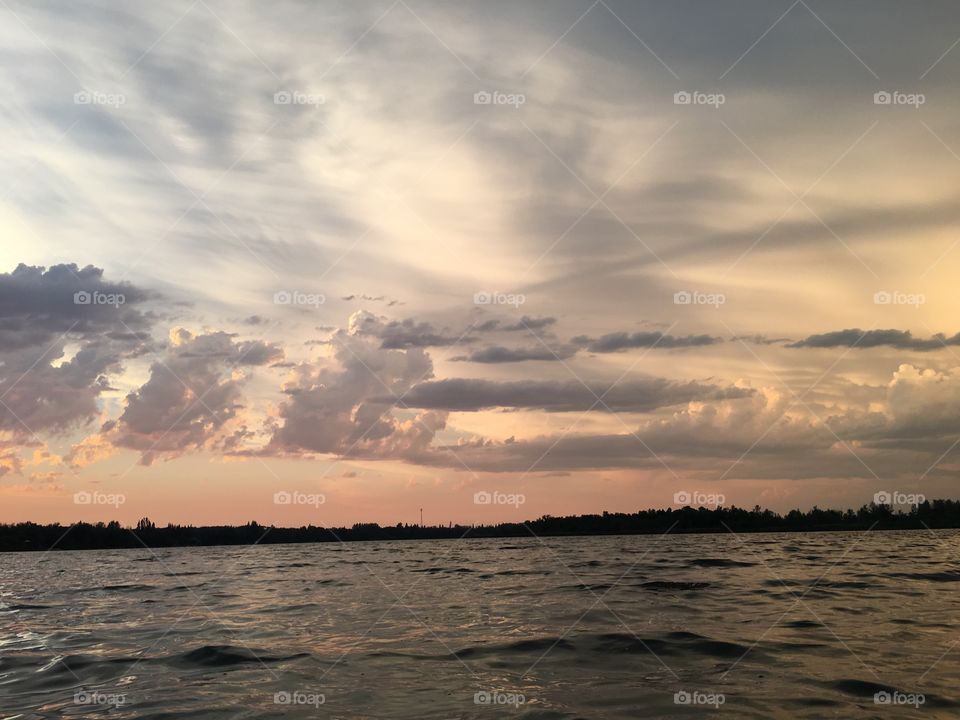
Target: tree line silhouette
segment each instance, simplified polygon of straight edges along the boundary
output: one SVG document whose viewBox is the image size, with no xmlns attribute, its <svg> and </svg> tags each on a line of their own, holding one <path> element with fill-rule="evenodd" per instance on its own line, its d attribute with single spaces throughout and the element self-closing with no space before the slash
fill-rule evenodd
<svg viewBox="0 0 960 720">
<path fill-rule="evenodd" d="M 324 527 L 311 525 L 296 527 L 264 526 L 254 521 L 242 526 L 195 526 L 170 524 L 160 528 L 145 517 L 130 529 L 116 521 L 93 523 L 79 522 L 72 525 L 24 523 L 0 524 L 0 551 L 107 549 L 158 547 L 364 541 L 509 537 L 718 532 L 788 532 L 956 528 L 960 527 L 960 500 L 930 500 L 903 510 L 872 502 L 856 510 L 838 510 L 814 508 L 806 512 L 796 509 L 782 515 L 756 505 L 751 511 L 737 507 L 661 509 L 651 509 L 630 513 L 609 513 L 555 517 L 547 515 L 531 521 L 490 525 L 470 525 L 424 526 L 413 524 L 380 525 L 376 523 L 357 523 L 350 527 Z"/>
</svg>

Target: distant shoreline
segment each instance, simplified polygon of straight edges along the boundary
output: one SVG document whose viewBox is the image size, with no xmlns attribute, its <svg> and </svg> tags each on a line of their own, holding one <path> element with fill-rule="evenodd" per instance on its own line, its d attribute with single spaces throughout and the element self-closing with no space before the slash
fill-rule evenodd
<svg viewBox="0 0 960 720">
<path fill-rule="evenodd" d="M 735 507 L 705 508 L 655 509 L 629 513 L 609 513 L 560 517 L 545 516 L 531 521 L 493 525 L 472 525 L 424 526 L 404 524 L 384 526 L 374 523 L 358 523 L 350 527 L 302 526 L 298 528 L 266 526 L 253 522 L 240 526 L 192 526 L 170 525 L 158 527 L 145 517 L 134 527 L 122 527 L 119 522 L 38 525 L 34 523 L 0 524 L 0 552 L 26 552 L 228 546 L 426 540 L 614 536 L 675 534 L 835 532 L 960 529 L 960 500 L 928 500 L 903 512 L 872 503 L 857 510 L 793 510 L 782 516 L 769 510 L 747 510 Z"/>
</svg>

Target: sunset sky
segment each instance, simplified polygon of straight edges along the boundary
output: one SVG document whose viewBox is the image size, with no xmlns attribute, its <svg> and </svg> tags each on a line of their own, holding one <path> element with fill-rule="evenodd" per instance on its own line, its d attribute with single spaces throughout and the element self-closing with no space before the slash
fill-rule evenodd
<svg viewBox="0 0 960 720">
<path fill-rule="evenodd" d="M 100 2 L 4 2 L 0 6 L 3 64 L 0 115 L 0 521 L 152 520 L 159 523 L 349 524 L 365 521 L 444 523 L 496 522 L 564 514 L 674 506 L 675 492 L 723 494 L 726 503 L 775 509 L 862 506 L 881 490 L 956 498 L 960 429 L 960 336 L 956 279 L 960 272 L 960 8 L 954 2 L 638 2 L 622 0 L 456 3 L 413 0 L 346 2 L 165 2 L 126 11 Z M 523 504 L 476 504 L 479 492 L 523 495 Z M 325 503 L 276 504 L 281 491 L 324 497 Z"/>
</svg>

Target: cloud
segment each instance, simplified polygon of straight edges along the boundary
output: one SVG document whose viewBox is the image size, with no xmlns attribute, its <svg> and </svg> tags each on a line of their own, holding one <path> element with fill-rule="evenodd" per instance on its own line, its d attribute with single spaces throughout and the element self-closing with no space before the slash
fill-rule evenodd
<svg viewBox="0 0 960 720">
<path fill-rule="evenodd" d="M 407 392 L 414 384 L 432 376 L 433 366 L 429 357 L 420 347 L 386 348 L 379 342 L 379 334 L 367 332 L 368 325 L 355 315 L 351 318 L 350 331 L 338 330 L 328 343 L 334 353 L 330 360 L 298 363 L 292 370 L 282 389 L 288 398 L 280 404 L 277 422 L 264 454 L 297 455 L 308 453 L 329 453 L 345 455 L 384 455 L 403 452 L 405 447 L 425 447 L 433 437 L 433 433 L 444 426 L 444 413 L 429 412 L 411 422 L 398 421 L 391 413 L 397 398 Z M 433 429 L 424 435 L 424 424 Z"/>
<path fill-rule="evenodd" d="M 64 458 L 72 468 L 81 468 L 98 462 L 114 455 L 119 449 L 100 433 L 85 438 L 79 443 L 72 446 L 70 451 Z"/>
<path fill-rule="evenodd" d="M 960 367 L 941 372 L 906 364 L 900 366 L 878 398 L 855 406 L 805 404 L 788 392 L 773 388 L 760 388 L 746 396 L 691 401 L 667 415 L 654 415 L 623 432 L 608 434 L 561 434 L 518 439 L 465 438 L 454 445 L 437 446 L 417 458 L 420 463 L 452 468 L 468 467 L 477 472 L 526 472 L 534 465 L 538 471 L 564 471 L 635 468 L 691 478 L 724 479 L 769 479 L 798 480 L 814 478 L 888 479 L 914 482 L 919 475 L 951 477 L 954 469 L 934 467 L 953 446 L 960 429 Z"/>
<path fill-rule="evenodd" d="M 845 418 L 840 431 L 871 447 L 909 449 L 939 455 L 951 449 L 960 431 L 960 367 L 941 370 L 917 367 L 911 364 L 901 364 L 886 387 L 883 405 L 868 412 Z"/>
<path fill-rule="evenodd" d="M 864 330 L 856 328 L 813 335 L 787 346 L 793 348 L 824 348 L 845 347 L 861 349 L 884 347 L 922 352 L 939 350 L 947 347 L 960 345 L 960 332 L 950 337 L 938 333 L 927 339 L 914 338 L 910 331 L 892 329 Z"/>
<path fill-rule="evenodd" d="M 772 338 L 762 334 L 750 335 L 734 336 L 730 338 L 731 342 L 744 342 L 759 345 L 770 345 L 786 343 L 790 342 L 790 338 L 782 337 L 772 337 Z"/>
<path fill-rule="evenodd" d="M 652 348 L 669 349 L 699 347 L 712 345 L 723 342 L 721 338 L 704 335 L 672 336 L 656 331 L 654 332 L 638 332 L 631 334 L 624 332 L 618 332 L 606 334 L 598 338 L 592 338 L 585 336 L 579 336 L 572 339 L 573 343 L 586 348 L 589 352 L 602 353 L 612 353 L 637 348 Z"/>
<path fill-rule="evenodd" d="M 124 360 L 145 352 L 155 317 L 139 308 L 151 295 L 129 283 L 113 283 L 104 279 L 103 270 L 90 266 L 81 268 L 74 264 L 61 264 L 47 268 L 20 264 L 12 273 L 0 273 L 0 429 L 22 437 L 45 431 L 63 432 L 98 415 L 97 398 L 110 387 L 109 376 L 120 374 Z"/>
<path fill-rule="evenodd" d="M 566 471 L 608 469 L 642 469 L 667 473 L 682 473 L 688 476 L 708 475 L 715 480 L 718 468 L 735 470 L 733 477 L 799 477 L 808 470 L 797 470 L 793 463 L 813 453 L 820 453 L 820 471 L 826 471 L 830 463 L 840 466 L 842 474 L 854 473 L 859 478 L 865 471 L 837 461 L 838 454 L 831 451 L 836 440 L 828 429 L 807 413 L 791 410 L 791 396 L 766 387 L 748 395 L 705 401 L 691 401 L 665 417 L 655 416 L 623 432 L 604 434 L 558 434 L 522 439 L 492 440 L 480 438 L 464 440 L 455 445 L 440 446 L 419 458 L 419 462 L 453 468 L 467 466 L 478 472 L 526 472 L 533 466 L 539 471 Z"/>
<path fill-rule="evenodd" d="M 412 319 L 397 321 L 388 320 L 364 311 L 360 311 L 350 316 L 349 329 L 354 334 L 379 338 L 383 349 L 405 349 L 449 346 L 460 343 L 467 344 L 477 339 L 464 334 L 456 335 L 443 333 L 428 322 L 418 322 Z"/>
<path fill-rule="evenodd" d="M 188 451 L 206 448 L 215 439 L 228 430 L 244 405 L 242 390 L 246 377 L 241 368 L 265 365 L 283 358 L 283 352 L 278 346 L 259 341 L 235 341 L 233 336 L 222 331 L 196 335 L 182 328 L 171 331 L 171 343 L 163 357 L 152 364 L 149 379 L 126 398 L 125 407 L 119 419 L 105 424 L 103 434 L 113 445 L 140 451 L 142 464 L 148 465 L 157 459 L 171 459 Z M 89 441 L 86 447 L 75 448 L 74 462 L 87 458 L 87 450 L 97 448 L 97 442 Z"/>
<path fill-rule="evenodd" d="M 59 264 L 48 268 L 19 264 L 13 272 L 0 274 L 0 347 L 4 351 L 18 350 L 51 343 L 58 335 L 67 334 L 89 337 L 109 332 L 120 338 L 125 331 L 131 334 L 149 329 L 152 320 L 137 307 L 149 297 L 148 293 L 128 283 L 113 283 L 104 279 L 102 269 L 89 265 L 82 268 L 75 264 Z"/>
<path fill-rule="evenodd" d="M 556 361 L 566 359 L 576 354 L 577 348 L 567 346 L 554 349 L 542 346 L 522 348 L 509 348 L 502 346 L 491 346 L 473 352 L 468 355 L 451 358 L 452 361 L 466 361 L 487 364 L 509 363 L 529 361 Z"/>
<path fill-rule="evenodd" d="M 592 407 L 601 411 L 648 412 L 655 409 L 697 400 L 748 397 L 752 390 L 733 387 L 722 387 L 694 382 L 679 383 L 660 378 L 647 378 L 617 384 L 613 386 L 596 384 L 588 387 L 577 381 L 537 381 L 533 380 L 500 382 L 480 379 L 449 379 L 420 383 L 404 396 L 402 402 L 405 407 L 459 411 L 477 411 L 495 408 L 507 408 L 541 410 L 552 412 L 585 411 Z M 382 396 L 384 402 L 390 400 Z"/>
<path fill-rule="evenodd" d="M 550 326 L 556 323 L 556 318 L 552 317 L 533 317 L 523 316 L 519 322 L 500 326 L 498 329 L 505 332 L 526 331 L 532 331 L 541 330 Z"/>
</svg>

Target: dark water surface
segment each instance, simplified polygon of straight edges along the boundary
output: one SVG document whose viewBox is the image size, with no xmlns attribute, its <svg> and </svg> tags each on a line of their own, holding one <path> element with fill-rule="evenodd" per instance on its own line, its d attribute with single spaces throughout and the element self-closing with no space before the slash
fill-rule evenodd
<svg viewBox="0 0 960 720">
<path fill-rule="evenodd" d="M 504 539 L 0 554 L 0 718 L 108 717 L 113 718 L 617 718 L 695 716 L 811 718 L 960 717 L 960 535 L 956 531 Z"/>
</svg>

